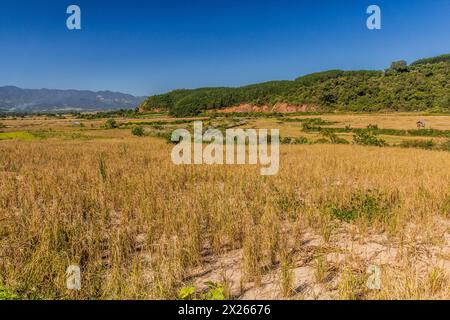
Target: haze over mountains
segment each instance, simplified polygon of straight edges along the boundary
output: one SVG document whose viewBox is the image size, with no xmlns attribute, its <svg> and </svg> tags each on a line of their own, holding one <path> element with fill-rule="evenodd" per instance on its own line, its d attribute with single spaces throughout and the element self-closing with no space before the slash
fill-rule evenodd
<svg viewBox="0 0 450 320">
<path fill-rule="evenodd" d="M 41 89 L 23 89 L 13 86 L 0 87 L 0 112 L 49 112 L 72 111 L 101 111 L 119 109 L 129 109 L 138 107 L 145 98 L 117 92 L 105 91 L 96 92 L 85 90 L 63 90 Z"/>
</svg>

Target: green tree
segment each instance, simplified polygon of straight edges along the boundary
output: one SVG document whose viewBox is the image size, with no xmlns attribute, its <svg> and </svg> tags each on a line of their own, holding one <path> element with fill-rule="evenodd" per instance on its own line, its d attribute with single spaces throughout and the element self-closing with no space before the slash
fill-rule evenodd
<svg viewBox="0 0 450 320">
<path fill-rule="evenodd" d="M 407 62 L 403 60 L 398 61 L 392 62 L 390 69 L 396 72 L 402 73 L 403 72 L 408 72 L 409 70 Z"/>
</svg>

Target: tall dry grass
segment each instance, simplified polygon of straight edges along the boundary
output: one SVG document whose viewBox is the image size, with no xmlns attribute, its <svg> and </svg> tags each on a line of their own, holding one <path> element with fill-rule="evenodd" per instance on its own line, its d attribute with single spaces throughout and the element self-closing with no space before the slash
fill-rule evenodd
<svg viewBox="0 0 450 320">
<path fill-rule="evenodd" d="M 437 218 L 448 220 L 450 213 L 450 155 L 444 152 L 334 145 L 282 146 L 280 172 L 274 177 L 261 177 L 258 166 L 174 166 L 170 159 L 170 145 L 153 138 L 129 138 L 125 140 L 5 142 L 0 142 L 0 283 L 25 298 L 130 299 L 176 298 L 178 289 L 189 281 L 190 271 L 207 263 L 207 258 L 242 248 L 243 281 L 252 281 L 258 287 L 264 274 L 281 264 L 281 285 L 285 297 L 293 294 L 290 250 L 301 250 L 302 242 L 294 240 L 307 228 L 311 228 L 328 240 L 332 239 L 336 228 L 345 223 L 339 217 L 354 209 L 360 213 L 347 222 L 356 227 L 359 234 L 387 233 L 393 241 L 401 241 L 412 234 L 423 242 L 433 244 L 441 235 L 435 232 Z M 78 292 L 66 290 L 65 269 L 72 264 L 80 265 L 82 272 L 82 290 Z M 371 298 L 402 298 L 401 288 L 410 286 L 406 271 L 403 275 L 392 276 L 391 289 Z M 448 298 L 446 282 L 441 274 L 431 274 L 430 292 L 421 293 L 421 297 L 434 294 Z M 357 296 L 352 288 L 357 282 L 344 265 L 339 297 L 352 298 Z"/>
</svg>

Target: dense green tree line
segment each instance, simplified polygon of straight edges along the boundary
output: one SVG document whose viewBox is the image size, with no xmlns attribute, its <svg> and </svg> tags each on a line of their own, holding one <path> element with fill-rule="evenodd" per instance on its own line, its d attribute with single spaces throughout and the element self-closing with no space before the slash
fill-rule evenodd
<svg viewBox="0 0 450 320">
<path fill-rule="evenodd" d="M 441 55 L 436 57 L 421 59 L 414 62 L 411 65 L 429 64 L 432 64 L 442 62 L 450 62 L 450 54 L 444 54 L 446 55 Z"/>
<path fill-rule="evenodd" d="M 203 88 L 191 90 L 176 90 L 166 94 L 149 97 L 141 106 L 142 110 L 150 111 L 156 109 L 167 110 L 174 116 L 185 116 L 196 115 L 206 110 L 222 108 L 244 103 L 272 106 L 277 103 L 287 103 L 293 105 L 312 105 L 324 111 L 378 111 L 382 110 L 405 111 L 423 111 L 433 109 L 443 111 L 450 111 L 450 54 L 437 57 L 419 60 L 408 66 L 406 62 L 402 61 L 393 62 L 389 69 L 382 71 L 350 71 L 334 70 L 307 75 L 292 81 L 275 81 L 236 88 Z"/>
</svg>

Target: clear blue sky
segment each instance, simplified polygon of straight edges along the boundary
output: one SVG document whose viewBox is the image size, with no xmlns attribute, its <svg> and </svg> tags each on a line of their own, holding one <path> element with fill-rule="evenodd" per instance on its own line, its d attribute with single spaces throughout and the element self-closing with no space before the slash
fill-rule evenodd
<svg viewBox="0 0 450 320">
<path fill-rule="evenodd" d="M 120 91 L 140 95 L 159 93 L 178 88 L 191 88 L 203 86 L 234 86 L 276 79 L 292 79 L 303 74 L 330 69 L 383 69 L 393 60 L 404 59 L 408 61 L 450 52 L 450 0 L 389 0 L 385 1 L 345 0 L 326 1 L 278 0 L 226 0 L 191 1 L 95 0 L 0 0 L 0 85 L 14 85 L 27 88 L 45 88 L 104 90 Z M 71 4 L 78 4 L 82 11 L 82 31 L 69 31 L 66 27 L 66 7 Z M 371 31 L 366 28 L 366 9 L 371 4 L 378 4 L 382 10 L 382 31 Z"/>
</svg>

